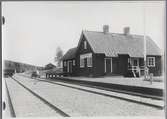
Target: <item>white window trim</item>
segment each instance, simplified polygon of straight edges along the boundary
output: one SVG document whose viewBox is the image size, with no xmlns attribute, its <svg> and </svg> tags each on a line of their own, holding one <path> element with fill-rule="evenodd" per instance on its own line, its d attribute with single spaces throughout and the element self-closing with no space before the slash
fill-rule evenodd
<svg viewBox="0 0 167 119">
<path fill-rule="evenodd" d="M 87 49 L 87 43 L 88 42 L 84 41 L 84 49 Z"/>
<path fill-rule="evenodd" d="M 73 65 L 74 67 L 75 65 L 75 60 L 72 61 Z"/>
<path fill-rule="evenodd" d="M 92 67 L 92 57 L 88 57 L 87 58 L 87 67 Z M 88 59 L 90 59 L 91 58 L 91 65 L 88 64 Z"/>
<path fill-rule="evenodd" d="M 69 61 L 67 61 L 67 72 L 69 72 Z"/>
<path fill-rule="evenodd" d="M 80 57 L 80 68 L 86 67 L 85 66 L 85 64 L 84 59 L 89 60 L 87 59 L 91 57 L 92 59 L 92 53 L 87 53 L 85 54 L 81 54 Z M 88 64 L 87 62 L 87 67 L 93 67 L 89 65 Z M 83 60 L 83 65 L 81 65 L 81 60 Z M 92 64 L 93 66 L 93 61 Z"/>
<path fill-rule="evenodd" d="M 147 57 L 147 66 L 150 67 L 155 67 L 155 57 Z M 153 59 L 153 65 L 150 65 L 149 63 L 149 59 Z"/>
<path fill-rule="evenodd" d="M 80 68 L 84 68 L 85 63 L 84 62 L 84 58 L 80 58 Z M 83 60 L 83 65 L 81 65 L 81 60 Z"/>
<path fill-rule="evenodd" d="M 106 74 L 106 59 L 104 57 L 104 71 Z"/>
<path fill-rule="evenodd" d="M 112 61 L 112 57 L 111 60 L 111 72 L 113 72 Z"/>
<path fill-rule="evenodd" d="M 92 57 L 92 53 L 86 53 L 84 54 L 80 54 L 80 58 L 83 59 L 88 57 Z"/>
</svg>

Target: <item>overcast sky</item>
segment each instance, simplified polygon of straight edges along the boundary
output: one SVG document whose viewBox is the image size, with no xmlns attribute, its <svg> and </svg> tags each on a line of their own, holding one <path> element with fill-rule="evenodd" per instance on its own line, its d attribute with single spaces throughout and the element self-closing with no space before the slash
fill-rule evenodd
<svg viewBox="0 0 167 119">
<path fill-rule="evenodd" d="M 144 5 L 145 7 L 145 27 L 146 35 L 150 36 L 162 50 L 164 43 L 165 23 L 165 1 L 147 2 L 115 2 L 111 1 L 105 2 L 99 2 L 94 1 L 90 2 L 86 1 L 81 2 L 66 2 L 55 1 L 53 2 L 2 2 L 2 13 L 5 17 L 6 21 L 5 25 L 3 27 L 3 58 L 5 59 L 27 63 L 36 65 L 41 66 L 45 65 L 50 62 L 53 62 L 57 47 L 60 46 L 64 53 L 70 48 L 77 46 L 82 30 L 101 31 L 104 24 L 108 24 L 110 27 L 110 32 L 118 33 L 122 33 L 125 26 L 129 26 L 131 34 L 137 34 L 141 35 L 144 34 Z"/>
</svg>

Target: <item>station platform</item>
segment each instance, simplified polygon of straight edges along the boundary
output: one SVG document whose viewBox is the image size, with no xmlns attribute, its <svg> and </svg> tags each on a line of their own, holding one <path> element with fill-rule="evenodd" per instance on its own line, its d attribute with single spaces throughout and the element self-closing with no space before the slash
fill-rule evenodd
<svg viewBox="0 0 167 119">
<path fill-rule="evenodd" d="M 164 89 L 165 86 L 164 81 L 164 77 L 153 77 L 153 81 L 152 83 L 148 80 L 144 80 L 144 77 L 136 78 L 128 78 L 121 76 L 108 76 L 104 77 L 95 78 L 89 77 L 61 77 L 59 78 L 70 79 L 80 81 L 88 81 L 102 83 L 115 84 L 124 85 L 133 86 L 144 87 L 151 88 L 160 89 Z"/>
<path fill-rule="evenodd" d="M 73 84 L 82 85 L 89 87 L 92 87 L 105 90 L 118 92 L 133 95 L 145 97 L 157 99 L 164 99 L 164 91 L 163 91 L 165 88 L 164 77 L 153 77 L 153 81 L 152 83 L 148 80 L 144 80 L 144 77 L 136 78 L 128 78 L 121 76 L 108 76 L 95 78 L 93 77 L 77 77 L 66 76 L 62 77 L 49 77 L 51 78 L 42 77 L 39 79 L 44 80 L 51 80 L 56 81 L 65 82 Z M 25 76 L 24 73 L 23 75 Z M 29 77 L 28 75 L 27 77 Z"/>
<path fill-rule="evenodd" d="M 144 77 L 138 78 L 133 78 L 117 77 L 112 76 L 108 77 L 93 78 L 85 77 L 58 77 L 50 79 L 48 80 L 52 80 L 66 82 L 81 85 L 85 85 L 89 87 L 93 87 L 105 90 L 115 91 L 117 92 L 124 93 L 132 95 L 140 96 L 145 97 L 157 99 L 164 99 L 164 96 L 163 96 L 165 85 L 163 81 L 161 79 L 161 83 L 160 81 L 153 81 L 152 83 L 149 81 L 144 80 Z M 161 77 L 153 77 L 156 78 L 163 78 Z"/>
</svg>

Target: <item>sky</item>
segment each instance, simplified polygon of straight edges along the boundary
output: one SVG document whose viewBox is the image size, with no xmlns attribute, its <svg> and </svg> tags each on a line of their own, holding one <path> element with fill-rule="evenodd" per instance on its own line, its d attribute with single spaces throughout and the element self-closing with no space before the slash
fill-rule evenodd
<svg viewBox="0 0 167 119">
<path fill-rule="evenodd" d="M 56 55 L 56 50 L 59 46 L 63 51 L 64 54 L 69 49 L 77 46 L 82 30 L 95 31 L 102 31 L 103 25 L 109 25 L 109 31 L 113 33 L 123 33 L 123 28 L 129 25 L 130 29 L 130 33 L 133 34 L 143 35 L 145 30 L 145 34 L 151 37 L 158 46 L 163 50 L 165 37 L 165 1 L 149 1 L 145 2 L 137 1 L 139 2 L 104 1 L 68 1 L 53 1 L 47 2 L 43 1 L 37 2 L 2 2 L 2 14 L 5 18 L 5 25 L 2 26 L 3 45 L 2 47 L 3 55 L 3 59 L 21 62 L 35 65 L 39 66 L 43 66 L 49 63 L 54 63 L 54 58 Z"/>
</svg>

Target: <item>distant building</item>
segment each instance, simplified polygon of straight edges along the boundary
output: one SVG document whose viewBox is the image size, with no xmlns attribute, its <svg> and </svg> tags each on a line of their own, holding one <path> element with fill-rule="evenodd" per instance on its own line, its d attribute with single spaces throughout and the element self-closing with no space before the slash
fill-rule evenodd
<svg viewBox="0 0 167 119">
<path fill-rule="evenodd" d="M 54 64 L 50 63 L 46 65 L 45 66 L 45 70 L 48 70 L 56 68 L 56 66 Z"/>
<path fill-rule="evenodd" d="M 20 73 L 26 71 L 38 69 L 41 69 L 41 67 L 37 66 L 24 63 L 7 60 L 4 60 L 4 65 L 3 69 L 13 69 L 18 73 Z"/>
<path fill-rule="evenodd" d="M 63 59 L 63 73 L 64 71 L 67 75 L 84 76 L 101 76 L 111 74 L 122 75 L 126 75 L 126 73 L 130 70 L 136 71 L 139 70 L 140 74 L 143 75 L 144 73 L 144 37 L 145 36 L 139 35 L 130 34 L 130 29 L 131 28 L 127 27 L 124 29 L 124 33 L 110 33 L 109 30 L 108 26 L 104 25 L 103 32 L 87 31 L 82 31 L 78 45 L 76 48 L 69 49 L 62 59 Z M 154 76 L 160 76 L 162 72 L 162 68 L 161 53 L 160 49 L 154 42 L 150 37 L 146 36 L 146 41 L 147 47 L 146 45 L 147 66 L 151 74 L 152 72 Z"/>
</svg>

